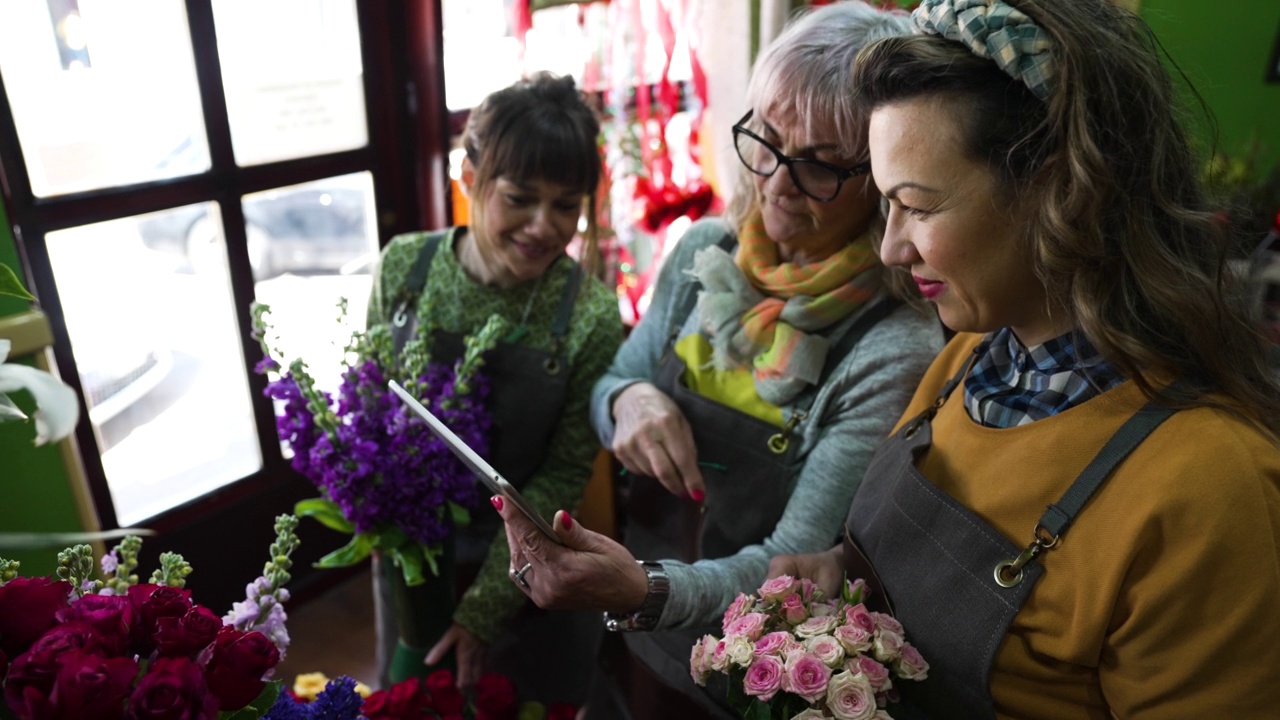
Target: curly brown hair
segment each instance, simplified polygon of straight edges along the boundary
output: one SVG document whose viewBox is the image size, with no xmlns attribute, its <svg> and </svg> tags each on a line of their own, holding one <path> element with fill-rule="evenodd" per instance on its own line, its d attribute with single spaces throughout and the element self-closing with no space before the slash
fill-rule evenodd
<svg viewBox="0 0 1280 720">
<path fill-rule="evenodd" d="M 1199 161 L 1188 138 L 1182 107 L 1155 36 L 1139 18 L 1106 0 L 1004 0 L 1034 20 L 1053 40 L 1050 96 L 1044 102 L 989 60 L 973 55 L 964 45 L 932 35 L 890 38 L 865 48 L 856 61 L 853 81 L 866 109 L 923 97 L 942 97 L 954 105 L 966 154 L 987 167 L 1010 198 L 1031 209 L 1024 234 L 1055 315 L 1060 312 L 1149 397 L 1173 407 L 1212 406 L 1223 408 L 1274 434 L 1280 423 L 1280 389 L 1268 361 L 1268 348 L 1246 297 L 1245 284 L 1226 263 L 1229 238 L 1214 216 L 1199 179 Z"/>
</svg>

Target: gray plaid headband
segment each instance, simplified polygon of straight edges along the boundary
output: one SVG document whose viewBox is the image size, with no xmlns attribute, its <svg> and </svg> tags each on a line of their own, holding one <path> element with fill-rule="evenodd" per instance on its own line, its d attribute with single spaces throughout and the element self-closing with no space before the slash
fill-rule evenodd
<svg viewBox="0 0 1280 720">
<path fill-rule="evenodd" d="M 913 25 L 918 33 L 939 35 L 948 40 L 961 43 L 976 55 L 993 60 L 1004 72 L 1023 83 L 1042 101 L 1048 98 L 1052 76 L 1051 49 L 1052 44 L 1046 33 L 1022 12 L 1000 0 L 924 0 L 912 13 Z"/>
</svg>

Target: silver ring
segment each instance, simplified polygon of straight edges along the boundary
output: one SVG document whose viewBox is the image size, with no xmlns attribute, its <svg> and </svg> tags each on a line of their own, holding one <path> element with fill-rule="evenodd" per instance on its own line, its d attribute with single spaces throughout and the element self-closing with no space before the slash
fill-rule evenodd
<svg viewBox="0 0 1280 720">
<path fill-rule="evenodd" d="M 517 583 L 524 588 L 529 589 L 530 587 L 528 583 L 524 578 L 524 574 L 532 568 L 532 562 L 526 562 L 518 571 L 513 568 L 509 570 L 510 577 Z"/>
</svg>

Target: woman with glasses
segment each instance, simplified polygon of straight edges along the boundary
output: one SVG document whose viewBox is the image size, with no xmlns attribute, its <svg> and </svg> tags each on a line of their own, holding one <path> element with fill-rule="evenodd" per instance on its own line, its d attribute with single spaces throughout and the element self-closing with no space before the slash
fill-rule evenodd
<svg viewBox="0 0 1280 720">
<path fill-rule="evenodd" d="M 591 704 L 604 717 L 674 717 L 725 716 L 723 688 L 697 688 L 689 675 L 689 649 L 704 632 L 719 633 L 722 615 L 738 593 L 759 587 L 772 555 L 830 547 L 875 445 L 884 437 L 943 340 L 936 318 L 895 297 L 875 250 L 880 198 L 869 178 L 865 115 L 853 111 L 849 74 L 855 54 L 870 41 L 906 32 L 906 16 L 879 11 L 861 2 L 842 2 L 811 11 L 790 25 L 758 59 L 749 84 L 747 113 L 733 129 L 737 155 L 746 168 L 726 218 L 695 223 L 664 263 L 650 308 L 593 391 L 593 425 L 628 472 L 625 547 L 584 531 L 573 548 L 550 547 L 507 515 L 515 581 L 542 607 L 603 609 L 607 628 L 624 633 L 626 647 L 612 676 L 627 697 L 626 710 Z M 562 512 L 556 524 L 574 523 Z"/>
</svg>

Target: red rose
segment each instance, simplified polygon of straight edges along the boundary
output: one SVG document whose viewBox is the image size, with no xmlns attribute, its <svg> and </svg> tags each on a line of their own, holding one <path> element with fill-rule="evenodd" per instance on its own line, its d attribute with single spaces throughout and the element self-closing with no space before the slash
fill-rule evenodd
<svg viewBox="0 0 1280 720">
<path fill-rule="evenodd" d="M 52 690 L 60 665 L 57 654 L 50 652 L 26 652 L 16 657 L 10 666 L 4 685 L 4 699 L 9 709 L 19 718 L 32 718 L 48 704 L 48 697 Z"/>
<path fill-rule="evenodd" d="M 262 633 L 255 631 L 247 633 L 226 625 L 218 633 L 212 645 L 212 652 L 206 667 L 205 678 L 211 691 L 218 698 L 220 711 L 236 711 L 251 703 L 262 691 L 264 686 L 263 676 L 279 662 L 279 652 L 275 645 Z"/>
<path fill-rule="evenodd" d="M 56 655 L 69 650 L 80 650 L 97 654 L 106 655 L 107 653 L 103 647 L 101 637 L 93 627 L 83 621 L 76 621 L 56 626 L 48 631 L 32 644 L 29 653 L 43 653 L 50 652 Z"/>
<path fill-rule="evenodd" d="M 57 620 L 64 623 L 80 621 L 89 624 L 100 636 L 105 652 L 112 657 L 123 655 L 129 647 L 130 630 L 134 623 L 134 609 L 127 596 L 113 596 L 89 594 L 84 596 L 56 613 Z"/>
<path fill-rule="evenodd" d="M 219 706 L 217 698 L 211 693 L 205 681 L 202 669 L 189 658 L 159 658 L 150 667 L 148 671 L 141 679 L 130 697 L 128 716 L 131 720 L 215 720 Z"/>
<path fill-rule="evenodd" d="M 516 693 L 514 685 L 506 676 L 496 673 L 490 673 L 483 676 L 477 681 L 476 690 L 476 720 L 514 720 L 517 715 Z"/>
<path fill-rule="evenodd" d="M 368 720 L 420 720 L 424 715 L 424 710 L 430 707 L 430 700 L 419 678 L 412 677 L 395 684 L 390 689 L 376 691 L 363 701 L 361 712 Z"/>
<path fill-rule="evenodd" d="M 163 657 L 192 657 L 212 642 L 223 626 L 222 619 L 203 606 L 195 605 L 180 617 L 162 617 L 157 620 L 154 638 L 159 655 Z"/>
<path fill-rule="evenodd" d="M 190 590 L 155 584 L 139 584 L 128 587 L 128 597 L 134 609 L 135 621 L 132 632 L 133 648 L 138 655 L 148 656 L 155 645 L 154 635 L 157 628 L 157 621 L 162 618 L 180 618 L 192 607 Z"/>
<path fill-rule="evenodd" d="M 547 706 L 545 720 L 574 720 L 577 715 L 577 708 L 569 703 L 560 702 L 551 704 Z"/>
<path fill-rule="evenodd" d="M 26 651 L 34 641 L 46 631 L 56 625 L 56 612 L 67 607 L 72 587 L 67 581 L 57 581 L 50 577 L 34 578 L 18 577 L 0 587 L 0 648 L 8 657 L 13 658 Z"/>
<path fill-rule="evenodd" d="M 125 711 L 124 703 L 138 670 L 137 662 L 131 658 L 117 657 L 111 658 L 78 650 L 69 650 L 60 657 L 62 664 L 49 697 L 49 714 L 34 716 L 38 719 L 46 716 L 50 719 L 91 718 L 98 720 L 123 720 Z"/>
<path fill-rule="evenodd" d="M 432 707 L 442 715 L 459 712 L 465 707 L 465 700 L 458 688 L 452 671 L 447 669 L 440 669 L 428 675 L 425 681 L 428 692 L 432 700 Z"/>
</svg>

